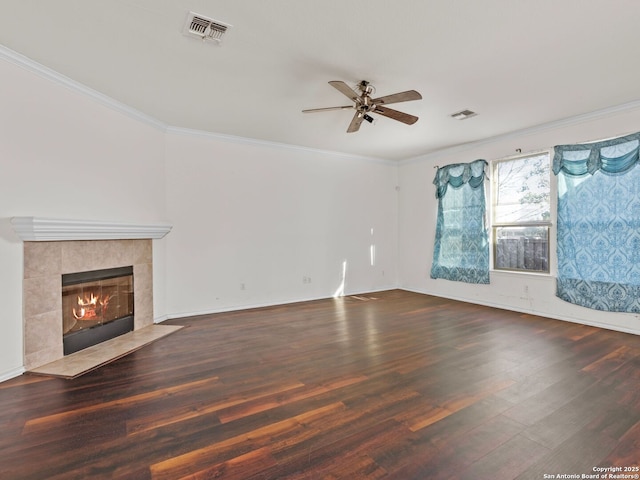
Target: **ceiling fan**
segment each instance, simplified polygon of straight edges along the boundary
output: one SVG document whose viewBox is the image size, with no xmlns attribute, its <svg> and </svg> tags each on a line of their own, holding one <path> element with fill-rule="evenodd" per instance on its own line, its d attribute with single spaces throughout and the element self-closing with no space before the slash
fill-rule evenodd
<svg viewBox="0 0 640 480">
<path fill-rule="evenodd" d="M 354 108 L 356 112 L 347 130 L 348 134 L 359 130 L 361 123 L 365 120 L 371 123 L 375 119 L 369 114 L 374 113 L 411 125 L 418 121 L 418 117 L 388 108 L 384 105 L 402 102 L 422 99 L 421 93 L 413 90 L 397 93 L 382 97 L 375 98 L 371 98 L 371 94 L 374 93 L 374 88 L 368 81 L 362 80 L 357 86 L 358 92 L 351 88 L 344 81 L 329 81 L 328 83 L 354 102 L 354 105 L 309 109 L 303 110 L 303 113 L 307 113 L 347 109 Z"/>
</svg>

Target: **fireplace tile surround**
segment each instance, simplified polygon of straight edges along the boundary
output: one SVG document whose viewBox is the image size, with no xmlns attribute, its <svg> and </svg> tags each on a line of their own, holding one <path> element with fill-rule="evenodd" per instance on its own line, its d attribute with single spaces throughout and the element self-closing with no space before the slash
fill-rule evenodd
<svg viewBox="0 0 640 480">
<path fill-rule="evenodd" d="M 129 266 L 133 266 L 134 282 L 134 332 L 153 325 L 153 265 L 152 240 L 162 238 L 173 228 L 167 224 L 136 224 L 106 221 L 57 219 L 38 217 L 12 217 L 11 222 L 15 231 L 23 242 L 24 267 L 23 282 L 23 310 L 24 368 L 29 371 L 64 358 L 63 349 L 62 304 L 62 274 Z"/>
<path fill-rule="evenodd" d="M 26 370 L 30 370 L 63 357 L 62 328 L 62 302 L 61 279 L 62 274 L 132 265 L 134 272 L 134 331 L 153 324 L 152 263 L 152 242 L 149 238 L 136 240 L 97 240 L 24 242 L 23 314 L 24 318 L 24 362 Z"/>
</svg>

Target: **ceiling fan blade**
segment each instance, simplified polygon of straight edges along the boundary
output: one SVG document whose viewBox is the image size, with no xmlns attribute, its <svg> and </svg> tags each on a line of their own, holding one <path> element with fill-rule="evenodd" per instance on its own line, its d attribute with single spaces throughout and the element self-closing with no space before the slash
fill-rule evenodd
<svg viewBox="0 0 640 480">
<path fill-rule="evenodd" d="M 384 116 L 401 122 L 410 125 L 414 124 L 418 121 L 418 117 L 385 107 L 380 106 L 376 105 L 374 112 Z"/>
<path fill-rule="evenodd" d="M 355 107 L 353 105 L 349 105 L 347 106 L 327 107 L 323 108 L 307 109 L 301 111 L 304 113 L 310 113 L 335 110 L 351 109 Z"/>
<path fill-rule="evenodd" d="M 410 90 L 408 91 L 402 92 L 378 98 L 372 99 L 372 103 L 377 104 L 389 104 L 422 99 L 422 97 L 420 93 L 414 90 Z"/>
<path fill-rule="evenodd" d="M 358 131 L 364 119 L 364 117 L 361 112 L 356 112 L 347 130 L 347 133 L 351 133 L 356 132 Z"/>
<path fill-rule="evenodd" d="M 329 81 L 328 83 L 353 101 L 358 103 L 360 95 L 346 84 L 345 82 L 341 81 Z"/>
</svg>

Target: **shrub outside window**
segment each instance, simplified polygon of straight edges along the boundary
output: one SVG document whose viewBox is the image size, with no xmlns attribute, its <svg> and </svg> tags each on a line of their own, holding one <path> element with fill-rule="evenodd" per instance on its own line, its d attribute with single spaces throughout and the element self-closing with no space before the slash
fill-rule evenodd
<svg viewBox="0 0 640 480">
<path fill-rule="evenodd" d="M 493 200 L 492 217 L 494 255 L 493 256 L 494 269 L 545 273 L 549 273 L 550 188 L 550 156 L 548 152 L 502 160 L 495 162 L 493 170 Z"/>
</svg>

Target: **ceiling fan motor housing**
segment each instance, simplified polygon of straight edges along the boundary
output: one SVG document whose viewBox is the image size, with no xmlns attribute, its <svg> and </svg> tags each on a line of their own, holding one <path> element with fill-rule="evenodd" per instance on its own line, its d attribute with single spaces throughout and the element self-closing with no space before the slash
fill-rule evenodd
<svg viewBox="0 0 640 480">
<path fill-rule="evenodd" d="M 373 91 L 374 89 L 367 80 L 363 80 L 358 84 L 359 88 L 365 96 L 369 96 Z"/>
</svg>

